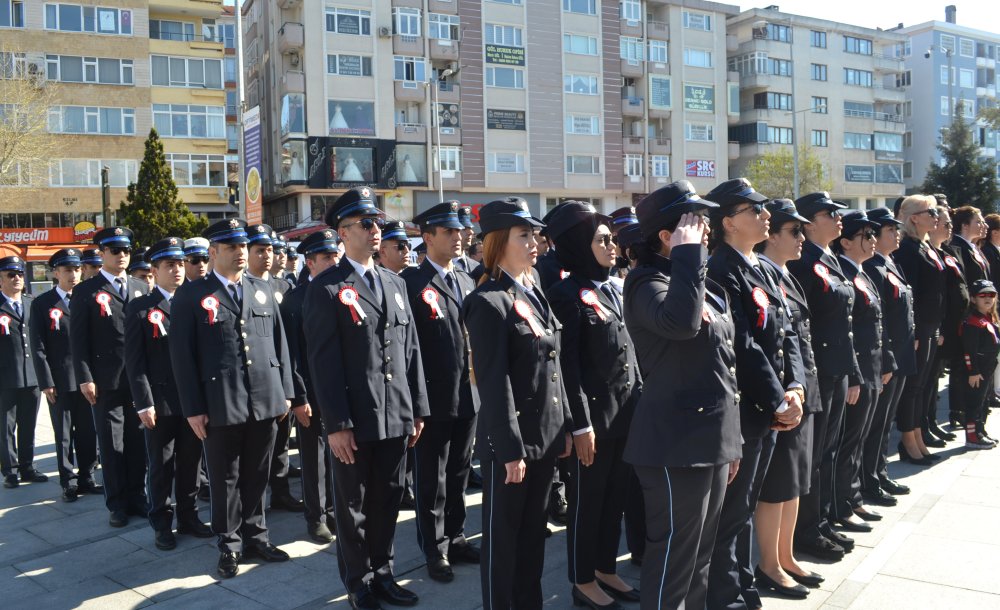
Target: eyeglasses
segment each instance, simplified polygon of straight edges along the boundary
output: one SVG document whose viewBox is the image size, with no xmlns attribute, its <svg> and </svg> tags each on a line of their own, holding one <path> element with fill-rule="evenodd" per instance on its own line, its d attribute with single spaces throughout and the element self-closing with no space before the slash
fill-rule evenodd
<svg viewBox="0 0 1000 610">
<path fill-rule="evenodd" d="M 110 247 L 109 250 L 111 254 L 116 255 L 127 254 L 131 254 L 131 247 Z"/>
<path fill-rule="evenodd" d="M 207 264 L 209 261 L 209 257 L 197 256 L 187 257 L 187 262 L 194 265 L 203 264 Z"/>
<path fill-rule="evenodd" d="M 360 224 L 365 231 L 371 231 L 373 227 L 377 226 L 381 228 L 384 223 L 382 220 L 370 217 L 366 217 L 357 221 L 341 225 L 344 228 L 348 228 L 352 226 Z"/>
<path fill-rule="evenodd" d="M 793 226 L 791 227 L 784 227 L 780 230 L 785 230 L 786 228 L 793 238 L 797 238 L 805 233 L 801 226 Z"/>
<path fill-rule="evenodd" d="M 401 252 L 405 251 L 410 250 L 410 246 L 409 242 L 405 241 L 401 241 L 396 245 L 397 250 Z"/>
<path fill-rule="evenodd" d="M 13 279 L 19 277 L 23 277 L 24 273 L 20 271 L 11 271 L 6 274 L 9 279 Z"/>
<path fill-rule="evenodd" d="M 727 217 L 733 217 L 747 211 L 752 210 L 756 216 L 760 216 L 763 211 L 765 207 L 763 203 L 756 202 L 749 205 L 749 207 L 743 208 L 737 211 L 727 214 Z"/>
<path fill-rule="evenodd" d="M 616 242 L 615 238 L 610 234 L 605 234 L 601 235 L 596 235 L 594 241 L 595 243 L 599 243 L 605 247 L 609 247 Z"/>
<path fill-rule="evenodd" d="M 933 218 L 939 218 L 939 211 L 935 208 L 928 208 L 927 210 L 923 210 L 919 212 L 916 212 L 911 215 L 927 214 Z"/>
<path fill-rule="evenodd" d="M 876 233 L 872 230 L 867 230 L 862 233 L 863 238 L 867 240 L 875 240 L 876 238 Z"/>
</svg>

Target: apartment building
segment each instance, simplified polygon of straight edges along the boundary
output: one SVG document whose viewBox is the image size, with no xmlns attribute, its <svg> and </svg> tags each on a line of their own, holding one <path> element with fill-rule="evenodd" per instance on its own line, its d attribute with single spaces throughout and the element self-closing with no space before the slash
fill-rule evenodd
<svg viewBox="0 0 1000 610">
<path fill-rule="evenodd" d="M 727 18 L 739 12 L 735 6 L 697 0 L 670 2 L 662 0 L 553 0 L 542 2 L 515 0 L 331 0 L 322 4 L 295 0 L 249 0 L 243 5 L 247 104 L 262 108 L 264 219 L 282 230 L 321 218 L 327 204 L 350 186 L 366 185 L 377 191 L 381 206 L 394 216 L 406 219 L 443 199 L 455 198 L 476 205 L 504 195 L 522 196 L 539 215 L 565 197 L 591 201 L 604 211 L 629 204 L 663 184 L 686 177 L 703 191 L 728 178 L 728 159 L 738 151 L 725 138 L 729 124 L 738 120 L 736 77 L 725 70 Z"/>
<path fill-rule="evenodd" d="M 733 163 L 729 173 L 740 176 L 759 157 L 781 148 L 811 151 L 822 161 L 832 183 L 833 197 L 861 210 L 893 203 L 903 192 L 903 174 L 906 91 L 902 88 L 904 35 L 781 12 L 776 5 L 768 8 L 747 10 L 727 21 L 731 42 L 727 67 L 740 75 L 739 123 L 730 128 L 730 139 L 739 143 L 739 156 Z"/>
<path fill-rule="evenodd" d="M 907 37 L 903 53 L 904 71 L 899 81 L 909 93 L 906 104 L 906 118 L 904 180 L 907 192 L 919 192 L 930 163 L 940 163 L 942 157 L 937 149 L 942 128 L 950 124 L 950 117 L 962 100 L 963 118 L 970 123 L 977 143 L 982 147 L 983 157 L 996 165 L 997 177 L 1000 181 L 1000 163 L 997 156 L 1000 133 L 976 118 L 982 108 L 994 108 L 998 105 L 997 91 L 1000 86 L 997 63 L 1000 58 L 1000 33 L 990 32 L 956 24 L 956 8 L 950 5 L 946 10 L 945 21 L 932 21 L 893 30 Z"/>
</svg>

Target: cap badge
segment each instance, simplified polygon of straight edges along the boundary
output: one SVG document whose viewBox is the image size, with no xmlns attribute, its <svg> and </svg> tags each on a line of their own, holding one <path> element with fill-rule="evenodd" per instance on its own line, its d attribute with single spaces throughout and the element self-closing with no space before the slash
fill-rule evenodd
<svg viewBox="0 0 1000 610">
<path fill-rule="evenodd" d="M 123 231 L 120 227 L 116 227 L 114 230 L 114 234 L 117 236 L 119 236 L 123 235 L 124 232 Z"/>
<path fill-rule="evenodd" d="M 239 225 L 238 221 L 234 218 L 229 220 L 229 224 L 230 228 L 235 228 Z"/>
<path fill-rule="evenodd" d="M 328 230 L 324 231 L 323 236 L 326 239 L 332 239 L 333 235 L 332 231 Z"/>
<path fill-rule="evenodd" d="M 457 212 L 458 210 L 458 203 L 456 202 L 452 202 L 451 205 L 451 209 L 453 212 Z"/>
<path fill-rule="evenodd" d="M 361 193 L 362 197 L 366 198 L 370 198 L 371 194 L 370 190 L 366 187 L 361 189 L 360 193 Z"/>
<path fill-rule="evenodd" d="M 15 263 L 19 263 L 20 261 L 20 260 L 17 256 L 13 256 L 12 258 L 12 262 Z"/>
</svg>

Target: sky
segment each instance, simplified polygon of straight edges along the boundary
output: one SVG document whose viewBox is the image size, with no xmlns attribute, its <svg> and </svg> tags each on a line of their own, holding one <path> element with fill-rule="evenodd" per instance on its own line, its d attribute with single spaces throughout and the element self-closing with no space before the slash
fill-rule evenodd
<svg viewBox="0 0 1000 610">
<path fill-rule="evenodd" d="M 905 27 L 933 20 L 945 21 L 945 6 L 952 4 L 957 6 L 957 25 L 1000 33 L 1000 0 L 943 0 L 939 1 L 921 0 L 902 1 L 898 0 L 838 0 L 818 2 L 814 0 L 759 0 L 755 2 L 726 0 L 720 0 L 725 3 L 736 4 L 743 10 L 762 8 L 774 4 L 778 5 L 782 12 L 814 17 L 867 27 L 888 29 L 903 21 Z"/>
</svg>

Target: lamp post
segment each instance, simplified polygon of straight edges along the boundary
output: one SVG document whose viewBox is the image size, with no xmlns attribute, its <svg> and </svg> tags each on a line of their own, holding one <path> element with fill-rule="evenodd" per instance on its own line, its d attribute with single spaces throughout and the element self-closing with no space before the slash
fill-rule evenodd
<svg viewBox="0 0 1000 610">
<path fill-rule="evenodd" d="M 437 93 L 439 86 L 437 81 L 432 84 L 432 101 L 431 118 L 434 123 L 437 142 L 437 156 L 436 163 L 438 170 L 438 179 L 439 201 L 444 201 L 443 176 L 443 169 L 441 165 L 441 157 L 440 153 L 441 143 L 440 118 L 438 110 L 438 97 Z M 442 78 L 446 78 L 454 73 L 454 69 L 448 68 L 441 72 L 437 80 L 438 81 Z"/>
</svg>

